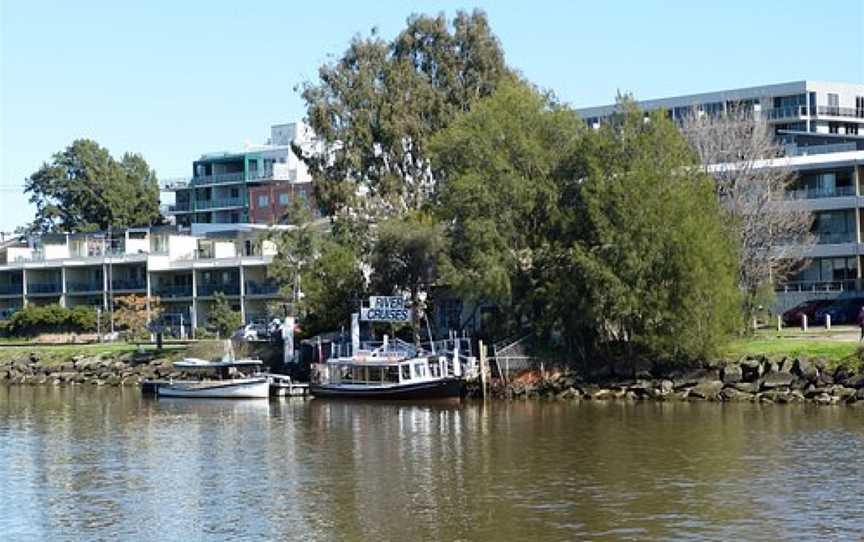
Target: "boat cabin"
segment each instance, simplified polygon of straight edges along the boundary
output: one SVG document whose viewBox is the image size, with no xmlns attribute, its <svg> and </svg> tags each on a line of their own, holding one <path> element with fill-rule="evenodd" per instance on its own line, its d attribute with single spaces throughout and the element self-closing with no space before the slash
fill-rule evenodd
<svg viewBox="0 0 864 542">
<path fill-rule="evenodd" d="M 379 361 L 355 361 L 351 359 L 334 359 L 325 364 L 318 376 L 320 383 L 366 386 L 378 386 L 395 385 L 436 380 L 451 374 L 449 361 L 443 356 L 430 356 L 396 361 L 383 360 Z"/>
</svg>

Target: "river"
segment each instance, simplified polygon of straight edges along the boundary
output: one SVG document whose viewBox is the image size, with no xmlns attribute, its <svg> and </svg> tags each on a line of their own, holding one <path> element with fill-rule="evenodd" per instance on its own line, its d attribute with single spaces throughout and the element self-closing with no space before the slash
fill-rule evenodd
<svg viewBox="0 0 864 542">
<path fill-rule="evenodd" d="M 312 400 L 236 401 L 158 400 L 142 398 L 135 389 L 0 387 L 0 539 L 9 540 L 471 540 L 519 541 L 612 540 L 861 540 L 864 520 L 864 409 L 852 407 L 687 403 L 556 402 L 391 404 Z"/>
</svg>

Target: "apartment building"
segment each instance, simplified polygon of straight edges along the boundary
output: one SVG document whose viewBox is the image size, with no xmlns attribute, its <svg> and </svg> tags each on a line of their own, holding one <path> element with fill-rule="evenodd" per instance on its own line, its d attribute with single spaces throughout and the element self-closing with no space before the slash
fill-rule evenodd
<svg viewBox="0 0 864 542">
<path fill-rule="evenodd" d="M 311 178 L 305 165 L 292 151 L 291 142 L 301 147 L 309 147 L 316 144 L 313 132 L 305 123 L 297 122 L 272 126 L 269 140 L 263 145 L 249 146 L 239 151 L 227 151 L 204 154 L 192 164 L 192 177 L 170 180 L 163 183 L 163 192 L 174 192 L 174 202 L 165 209 L 166 214 L 174 217 L 176 224 L 183 226 L 194 224 L 226 224 L 249 223 L 274 224 L 279 222 L 296 194 L 311 194 Z M 307 197 L 306 202 L 313 207 L 311 198 Z"/>
<path fill-rule="evenodd" d="M 806 264 L 800 272 L 777 285 L 777 303 L 773 310 L 781 311 L 811 298 L 864 297 L 864 180 L 864 84 L 799 81 L 795 82 L 689 95 L 636 102 L 644 110 L 664 109 L 676 122 L 692 114 L 720 115 L 734 107 L 745 107 L 770 125 L 784 148 L 784 157 L 764 161 L 759 166 L 791 168 L 798 176 L 785 195 L 791 205 L 799 205 L 813 212 L 815 245 L 801 250 Z M 576 110 L 590 126 L 596 128 L 615 111 L 615 104 Z"/>
<path fill-rule="evenodd" d="M 247 322 L 268 317 L 269 306 L 280 300 L 279 289 L 267 272 L 276 250 L 275 246 L 261 235 L 270 228 L 251 225 L 231 226 L 201 225 L 188 228 L 173 226 L 129 229 L 117 232 L 54 234 L 20 240 L 0 247 L 0 317 L 6 316 L 28 304 L 58 304 L 69 308 L 81 305 L 100 307 L 108 311 L 117 296 L 134 294 L 158 299 L 166 317 L 178 330 L 181 326 L 186 334 L 194 334 L 194 330 L 207 324 L 215 293 L 222 292 Z"/>
</svg>

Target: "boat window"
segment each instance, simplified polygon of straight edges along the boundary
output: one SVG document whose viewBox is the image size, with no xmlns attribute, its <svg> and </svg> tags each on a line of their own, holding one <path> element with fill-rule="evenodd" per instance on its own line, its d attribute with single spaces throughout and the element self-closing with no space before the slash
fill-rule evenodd
<svg viewBox="0 0 864 542">
<path fill-rule="evenodd" d="M 411 378 L 410 369 L 410 365 L 406 364 L 400 366 L 401 370 L 401 376 L 402 380 L 410 380 Z"/>
<path fill-rule="evenodd" d="M 429 363 L 429 368 L 430 376 L 434 378 L 437 378 L 441 376 L 440 373 L 440 364 L 439 362 Z"/>
<path fill-rule="evenodd" d="M 382 381 L 383 369 L 382 367 L 368 367 L 368 380 L 371 382 L 378 382 Z"/>
<path fill-rule="evenodd" d="M 399 383 L 399 370 L 397 366 L 387 366 L 385 373 L 385 382 L 392 383 Z"/>
<path fill-rule="evenodd" d="M 426 365 L 423 363 L 418 363 L 414 364 L 414 370 L 415 378 L 424 378 L 426 375 Z"/>
</svg>

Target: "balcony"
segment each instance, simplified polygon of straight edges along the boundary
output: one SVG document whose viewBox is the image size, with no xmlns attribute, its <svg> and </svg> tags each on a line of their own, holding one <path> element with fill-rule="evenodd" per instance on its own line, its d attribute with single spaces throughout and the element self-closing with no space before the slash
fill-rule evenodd
<svg viewBox="0 0 864 542">
<path fill-rule="evenodd" d="M 843 244 L 856 243 L 856 237 L 854 232 L 815 232 L 816 240 L 816 244 Z"/>
<path fill-rule="evenodd" d="M 842 152 L 856 151 L 858 146 L 854 143 L 836 143 L 834 144 L 813 145 L 801 146 L 792 144 L 784 146 L 784 151 L 786 156 L 809 156 Z"/>
<path fill-rule="evenodd" d="M 275 295 L 279 293 L 279 286 L 273 282 L 269 281 L 247 281 L 245 284 L 245 295 Z"/>
<path fill-rule="evenodd" d="M 204 297 L 211 296 L 220 292 L 227 296 L 235 296 L 239 295 L 239 284 L 198 284 L 198 295 Z"/>
<path fill-rule="evenodd" d="M 817 115 L 821 116 L 840 117 L 847 117 L 860 118 L 864 119 L 864 109 L 851 108 L 835 106 L 817 106 Z"/>
<path fill-rule="evenodd" d="M 856 291 L 856 279 L 846 279 L 848 280 L 828 281 L 796 281 L 779 284 L 775 287 L 775 291 L 783 293 L 798 292 L 833 292 Z"/>
<path fill-rule="evenodd" d="M 218 208 L 244 207 L 244 202 L 242 197 L 238 197 L 236 198 L 228 198 L 198 201 L 195 203 L 196 210 L 202 210 Z"/>
<path fill-rule="evenodd" d="M 97 292 L 101 292 L 105 285 L 101 282 L 69 282 L 67 285 L 67 292 L 72 293 Z"/>
<path fill-rule="evenodd" d="M 800 117 L 808 115 L 808 106 L 786 106 L 777 108 L 767 109 L 762 112 L 767 120 L 799 119 Z"/>
<path fill-rule="evenodd" d="M 154 295 L 163 298 L 173 298 L 192 297 L 192 285 L 181 285 L 179 286 L 159 286 L 153 291 Z"/>
<path fill-rule="evenodd" d="M 0 284 L 0 295 L 22 295 L 23 291 L 23 287 L 22 284 Z"/>
<path fill-rule="evenodd" d="M 245 175 L 243 171 L 239 172 L 226 173 L 193 177 L 192 182 L 193 185 L 198 186 L 215 184 L 230 183 L 243 182 L 245 179 Z"/>
<path fill-rule="evenodd" d="M 56 283 L 33 283 L 27 285 L 27 294 L 41 294 L 46 295 L 55 294 L 59 294 L 62 292 L 62 288 L 60 284 Z"/>
<path fill-rule="evenodd" d="M 167 213 L 176 213 L 191 212 L 191 206 L 189 202 L 182 202 L 184 203 L 179 203 L 172 205 L 167 205 Z"/>
<path fill-rule="evenodd" d="M 817 199 L 824 198 L 842 197 L 855 196 L 855 190 L 854 186 L 844 186 L 830 189 L 822 188 L 807 188 L 787 191 L 784 197 L 788 200 Z"/>
<path fill-rule="evenodd" d="M 112 289 L 115 291 L 135 291 L 146 290 L 146 282 L 142 280 L 126 279 L 116 279 L 112 281 Z"/>
</svg>

